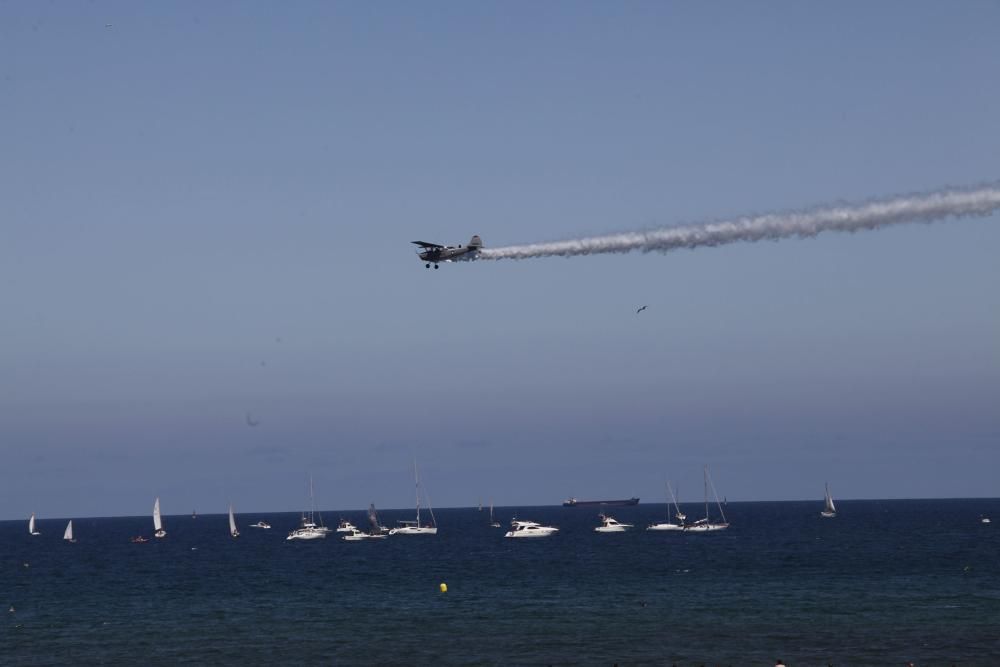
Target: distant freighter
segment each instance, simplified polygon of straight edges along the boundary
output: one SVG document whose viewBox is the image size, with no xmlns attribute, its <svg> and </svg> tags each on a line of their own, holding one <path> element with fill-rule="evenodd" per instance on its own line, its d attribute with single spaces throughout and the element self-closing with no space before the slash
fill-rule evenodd
<svg viewBox="0 0 1000 667">
<path fill-rule="evenodd" d="M 629 499 L 611 500 L 579 500 L 575 498 L 571 498 L 563 502 L 563 507 L 577 507 L 600 506 L 633 506 L 639 503 L 639 497 L 633 497 Z"/>
</svg>

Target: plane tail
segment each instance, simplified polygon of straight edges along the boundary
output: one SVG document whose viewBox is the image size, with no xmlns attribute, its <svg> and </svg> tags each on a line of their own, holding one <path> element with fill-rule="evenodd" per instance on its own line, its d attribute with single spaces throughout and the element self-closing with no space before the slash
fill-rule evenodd
<svg viewBox="0 0 1000 667">
<path fill-rule="evenodd" d="M 481 239 L 479 235 L 474 235 L 471 239 L 469 243 L 469 247 L 474 249 L 478 249 L 482 248 L 483 244 Z"/>
</svg>

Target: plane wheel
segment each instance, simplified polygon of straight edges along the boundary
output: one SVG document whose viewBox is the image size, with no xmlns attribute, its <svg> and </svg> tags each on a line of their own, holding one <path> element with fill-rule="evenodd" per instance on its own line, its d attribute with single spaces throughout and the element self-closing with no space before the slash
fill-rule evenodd
<svg viewBox="0 0 1000 667">
<path fill-rule="evenodd" d="M 429 269 L 431 265 L 428 262 L 426 265 L 425 263 L 425 268 Z"/>
<path fill-rule="evenodd" d="M 439 268 L 440 267 L 436 264 L 435 263 L 434 268 L 435 270 Z"/>
</svg>

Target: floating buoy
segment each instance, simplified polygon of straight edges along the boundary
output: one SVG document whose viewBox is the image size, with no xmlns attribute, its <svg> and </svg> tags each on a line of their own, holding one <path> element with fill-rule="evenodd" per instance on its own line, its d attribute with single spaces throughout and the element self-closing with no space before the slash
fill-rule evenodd
<svg viewBox="0 0 1000 667">
<path fill-rule="evenodd" d="M 440 592 L 445 593 L 446 593 L 448 589 L 447 584 L 442 582 L 439 585 Z"/>
</svg>

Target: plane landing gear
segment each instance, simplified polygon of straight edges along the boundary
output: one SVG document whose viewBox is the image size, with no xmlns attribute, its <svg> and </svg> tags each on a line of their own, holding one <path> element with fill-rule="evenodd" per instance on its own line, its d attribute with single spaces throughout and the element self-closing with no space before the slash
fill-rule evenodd
<svg viewBox="0 0 1000 667">
<path fill-rule="evenodd" d="M 434 268 L 436 271 L 439 267 L 439 265 L 437 264 L 436 265 L 435 263 Z"/>
<path fill-rule="evenodd" d="M 429 269 L 431 268 L 431 264 L 430 263 L 426 263 L 425 266 L 425 268 Z M 433 266 L 434 269 L 438 269 L 439 267 L 439 265 L 435 263 Z"/>
</svg>

